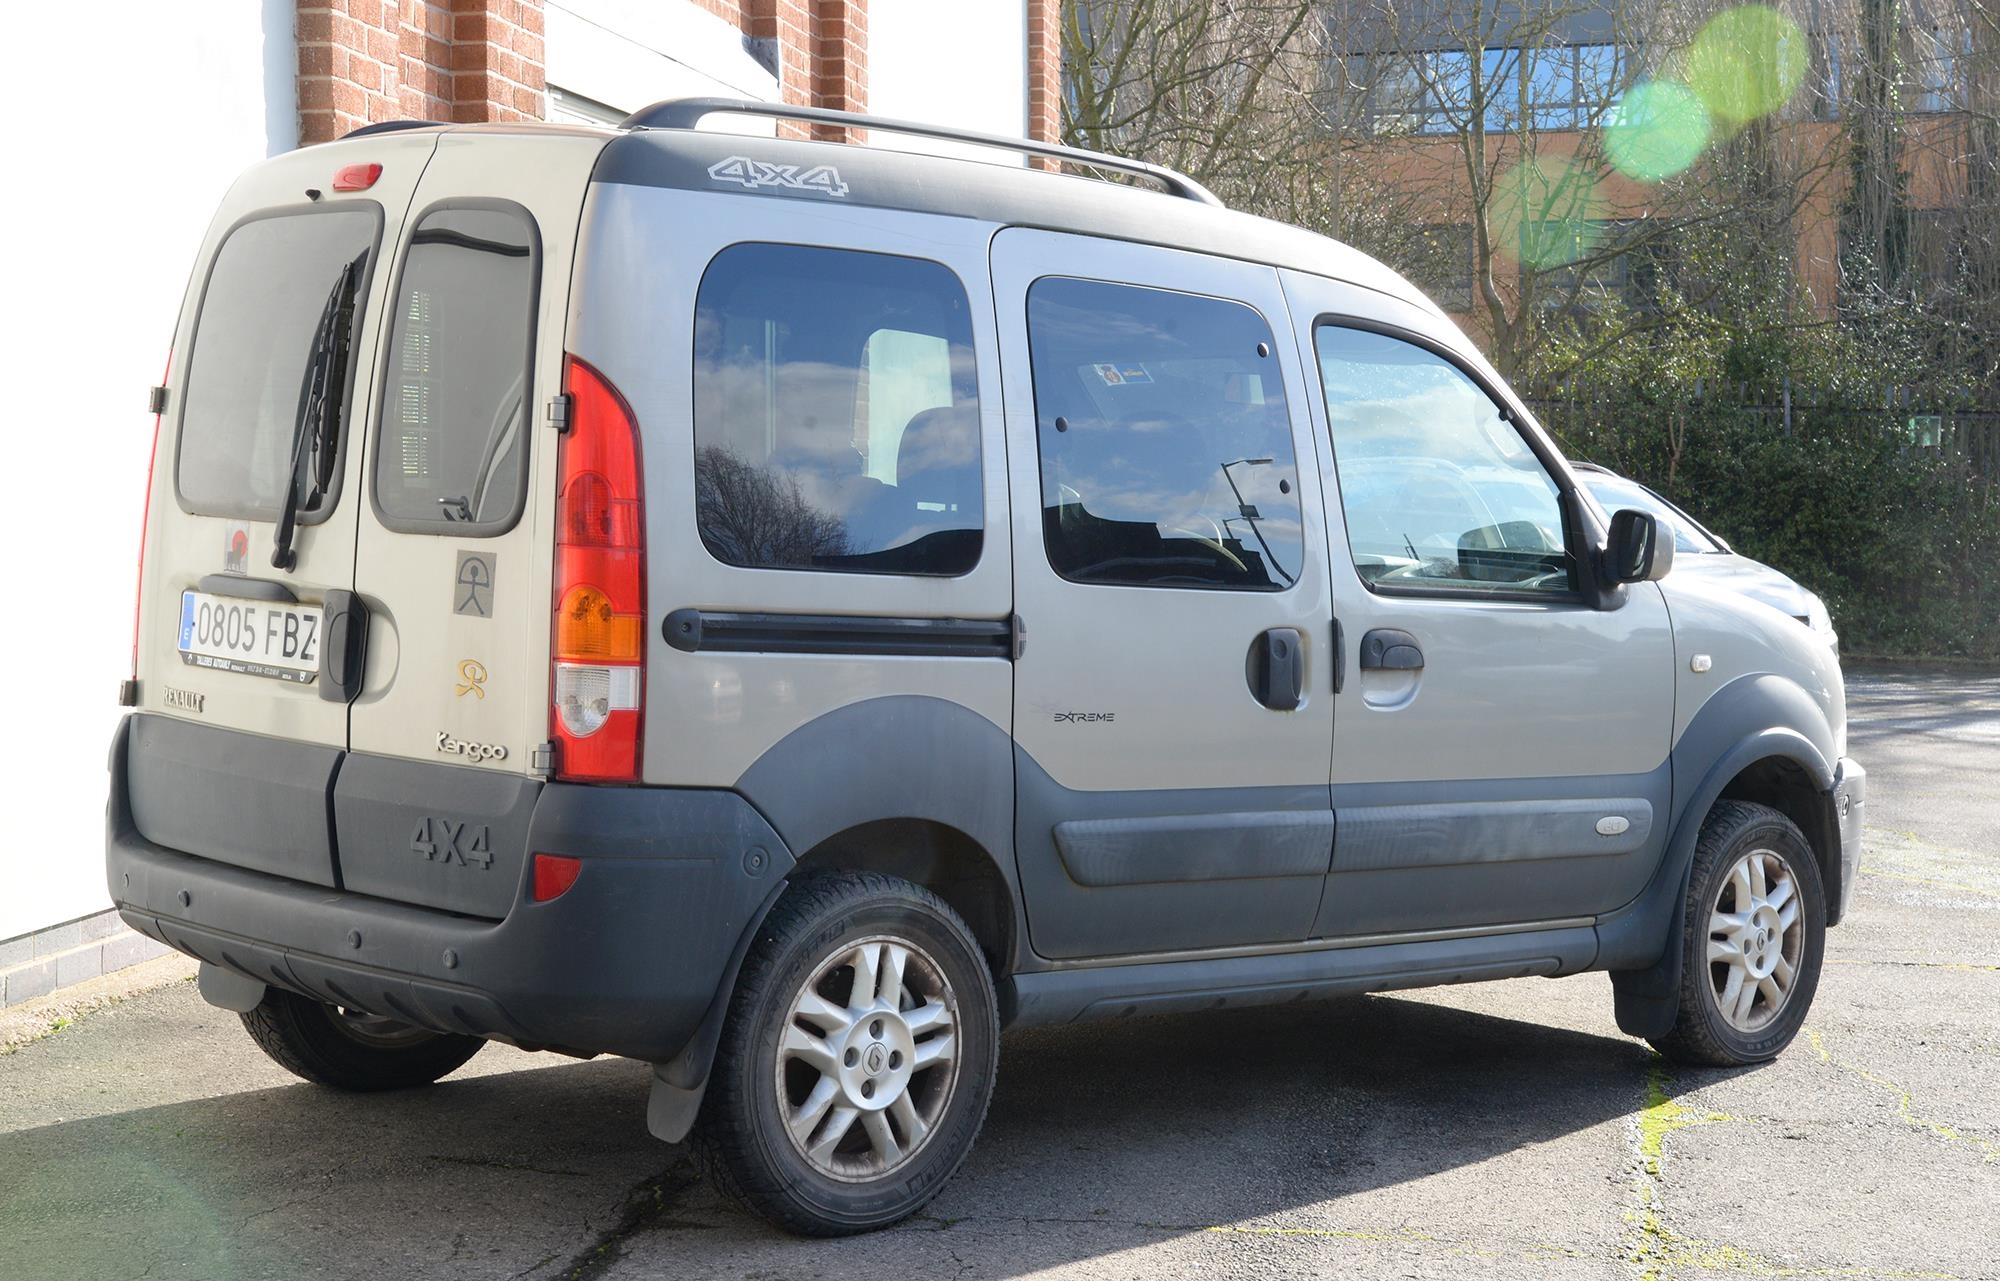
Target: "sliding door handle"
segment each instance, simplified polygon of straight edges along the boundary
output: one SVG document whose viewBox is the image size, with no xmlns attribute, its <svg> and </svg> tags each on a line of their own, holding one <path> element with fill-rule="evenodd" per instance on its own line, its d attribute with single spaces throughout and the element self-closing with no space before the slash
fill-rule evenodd
<svg viewBox="0 0 2000 1281">
<path fill-rule="evenodd" d="M 1368 631 L 1361 640 L 1359 666 L 1362 671 L 1421 671 L 1426 663 L 1418 640 L 1406 631 L 1385 628 Z"/>
<path fill-rule="evenodd" d="M 1304 644 L 1300 632 L 1293 628 L 1273 628 L 1262 633 L 1253 640 L 1246 663 L 1246 676 L 1254 697 L 1267 708 L 1280 711 L 1295 711 L 1302 703 L 1304 668 Z"/>
</svg>

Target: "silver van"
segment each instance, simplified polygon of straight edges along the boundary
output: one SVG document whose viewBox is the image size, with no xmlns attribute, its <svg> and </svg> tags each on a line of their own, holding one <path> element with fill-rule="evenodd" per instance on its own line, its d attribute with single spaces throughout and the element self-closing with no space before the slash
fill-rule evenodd
<svg viewBox="0 0 2000 1281">
<path fill-rule="evenodd" d="M 1328 239 L 1229 211 L 1187 177 L 1131 161 L 975 134 L 948 138 L 1032 156 L 1029 167 L 694 127 L 707 116 L 777 117 L 822 129 L 939 134 L 926 126 L 748 102 L 691 99 L 652 106 L 619 127 L 380 125 L 254 166 L 231 188 L 198 253 L 158 411 L 131 679 L 111 760 L 109 890 L 133 927 L 201 960 L 199 990 L 297 1075 L 346 1090 L 421 1086 L 461 1066 L 486 1042 L 652 1063 L 651 1132 L 693 1145 L 724 1188 L 789 1229 L 827 1235 L 881 1227 L 917 1210 L 966 1158 L 991 1097 L 1002 1029 L 1533 975 L 1612 974 L 1618 1025 L 1684 1063 L 1747 1064 L 1773 1057 L 1797 1034 L 1856 875 L 1865 773 L 1848 758 L 1839 660 L 1805 624 L 1671 567 L 1672 531 L 1643 510 L 1603 515 L 1521 402 L 1441 311 L 1387 267 Z"/>
</svg>

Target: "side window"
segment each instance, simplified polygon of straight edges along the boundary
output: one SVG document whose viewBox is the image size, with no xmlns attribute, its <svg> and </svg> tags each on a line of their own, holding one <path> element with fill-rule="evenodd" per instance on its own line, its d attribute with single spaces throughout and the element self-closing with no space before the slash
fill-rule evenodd
<svg viewBox="0 0 2000 1281">
<path fill-rule="evenodd" d="M 974 568 L 982 549 L 983 512 L 978 397 L 969 304 L 963 285 L 947 267 L 932 261 L 857 251 L 772 244 L 740 244 L 721 251 L 710 265 L 698 290 L 694 366 L 696 508 L 702 542 L 718 560 L 741 567 L 956 576 Z"/>
<path fill-rule="evenodd" d="M 539 248 L 533 221 L 514 205 L 438 208 L 422 217 L 413 231 L 396 297 L 381 433 L 372 466 L 376 509 L 385 526 L 399 531 L 479 536 L 503 533 L 519 519 L 526 490 L 534 317 L 537 299 Z"/>
<path fill-rule="evenodd" d="M 1557 486 L 1524 439 L 1481 388 L 1449 361 L 1419 346 L 1377 333 L 1322 324 L 1316 340 L 1350 547 L 1360 576 L 1372 587 L 1472 594 L 1575 591 L 1574 568 L 1566 549 Z"/>
<path fill-rule="evenodd" d="M 1045 542 L 1051 566 L 1067 580 L 1095 584 L 1273 591 L 1287 588 L 1300 572 L 1303 542 L 1296 460 L 1287 405 L 1269 326 L 1257 311 L 1241 303 L 1150 288 L 1051 276 L 1036 282 L 1028 292 L 1028 327 L 1038 429 Z"/>
</svg>

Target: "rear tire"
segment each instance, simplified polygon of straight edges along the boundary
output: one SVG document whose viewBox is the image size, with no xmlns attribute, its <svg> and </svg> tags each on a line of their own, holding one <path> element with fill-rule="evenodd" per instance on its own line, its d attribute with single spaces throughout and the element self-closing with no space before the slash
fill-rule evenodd
<svg viewBox="0 0 2000 1281">
<path fill-rule="evenodd" d="M 840 1236 L 881 1228 L 909 1216 L 928 1202 L 963 1163 L 984 1120 L 997 1068 L 998 1016 L 991 975 L 973 935 L 954 911 L 926 889 L 876 872 L 807 875 L 788 889 L 760 930 L 732 997 L 700 1118 L 691 1139 L 697 1161 L 715 1184 L 740 1203 L 789 1231 L 812 1236 Z"/>
<path fill-rule="evenodd" d="M 478 1037 L 431 1032 L 394 1021 L 340 1009 L 288 992 L 269 987 L 258 1007 L 239 1016 L 254 1042 L 283 1068 L 308 1081 L 349 1091 L 377 1091 L 429 1085 L 468 1062 L 486 1043 Z"/>
<path fill-rule="evenodd" d="M 1771 1060 L 1791 1042 L 1804 1022 L 1819 980 L 1825 939 L 1825 895 L 1816 855 L 1797 826 L 1783 814 L 1767 806 L 1738 801 L 1719 801 L 1703 823 L 1691 870 L 1683 924 L 1682 967 L 1677 1017 L 1673 1031 L 1651 1043 L 1676 1063 L 1731 1068 Z"/>
</svg>

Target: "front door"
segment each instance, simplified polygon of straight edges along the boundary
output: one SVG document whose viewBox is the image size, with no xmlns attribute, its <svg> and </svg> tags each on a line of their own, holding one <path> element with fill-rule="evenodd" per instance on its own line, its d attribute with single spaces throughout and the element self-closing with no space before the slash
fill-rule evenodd
<svg viewBox="0 0 2000 1281">
<path fill-rule="evenodd" d="M 1340 833 L 1315 934 L 1332 937 L 1572 921 L 1622 906 L 1644 887 L 1666 838 L 1674 675 L 1674 646 L 1662 595 L 1652 582 L 1626 587 L 1620 607 L 1598 610 L 1584 600 L 1568 522 L 1581 510 L 1562 497 L 1575 484 L 1557 455 L 1448 324 L 1350 286 L 1289 274 L 1285 285 L 1320 386 L 1313 405 L 1327 449 L 1333 595 L 1347 653 L 1331 780 Z"/>
<path fill-rule="evenodd" d="M 1312 923 L 1333 840 L 1327 784 L 1333 723 L 1327 664 L 1330 620 L 1321 501 L 1305 404 L 1305 389 L 1275 271 L 1176 251 L 1012 228 L 995 237 L 993 269 L 1000 324 L 1013 508 L 1016 603 L 1027 641 L 1015 671 L 1018 860 L 1034 949 L 1045 957 L 1071 958 L 1253 945 L 1304 939 Z"/>
</svg>

